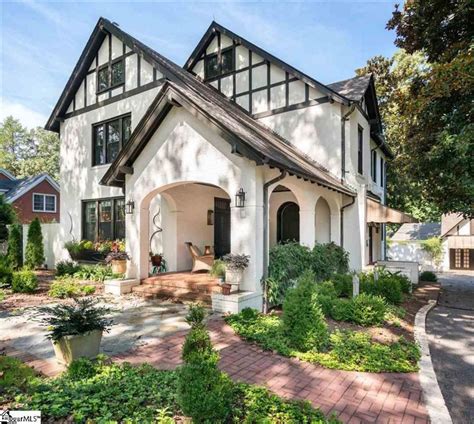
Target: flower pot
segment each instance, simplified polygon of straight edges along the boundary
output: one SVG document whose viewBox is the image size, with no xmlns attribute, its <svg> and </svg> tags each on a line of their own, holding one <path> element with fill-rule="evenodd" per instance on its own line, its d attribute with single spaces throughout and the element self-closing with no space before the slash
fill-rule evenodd
<svg viewBox="0 0 474 424">
<path fill-rule="evenodd" d="M 162 257 L 161 255 L 152 255 L 151 257 L 150 255 L 152 266 L 159 268 L 161 267 Z"/>
<path fill-rule="evenodd" d="M 112 260 L 111 262 L 112 272 L 115 274 L 124 274 L 126 273 L 127 265 L 127 261 L 125 260 Z"/>
<path fill-rule="evenodd" d="M 240 285 L 241 285 L 243 278 L 243 270 L 227 269 L 226 268 L 225 279 L 226 283 L 231 284 L 233 287 L 233 291 L 238 291 Z"/>
<path fill-rule="evenodd" d="M 221 290 L 223 295 L 230 295 L 232 286 L 229 284 L 225 283 L 221 285 Z"/>
<path fill-rule="evenodd" d="M 65 336 L 58 340 L 52 342 L 56 357 L 59 362 L 68 365 L 73 361 L 81 357 L 92 358 L 96 357 L 99 353 L 102 334 L 102 330 L 92 330 L 94 331 L 79 335 L 71 335 Z"/>
</svg>

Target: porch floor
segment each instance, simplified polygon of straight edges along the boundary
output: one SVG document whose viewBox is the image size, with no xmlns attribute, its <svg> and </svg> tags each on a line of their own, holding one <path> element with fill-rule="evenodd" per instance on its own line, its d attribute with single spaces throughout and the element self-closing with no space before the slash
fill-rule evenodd
<svg viewBox="0 0 474 424">
<path fill-rule="evenodd" d="M 146 278 L 141 280 L 141 284 L 132 288 L 133 292 L 145 298 L 163 298 L 177 300 L 196 301 L 200 301 L 211 305 L 211 294 L 215 292 L 220 292 L 218 279 L 206 273 L 193 273 L 186 271 L 184 272 L 169 272 Z"/>
</svg>

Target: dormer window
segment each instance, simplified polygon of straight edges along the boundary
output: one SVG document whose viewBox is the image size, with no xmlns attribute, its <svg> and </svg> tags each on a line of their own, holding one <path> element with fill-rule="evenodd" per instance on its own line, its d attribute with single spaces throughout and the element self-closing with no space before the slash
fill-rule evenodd
<svg viewBox="0 0 474 424">
<path fill-rule="evenodd" d="M 97 75 L 97 92 L 100 93 L 124 84 L 125 80 L 125 65 L 123 59 L 118 59 L 118 60 L 110 62 L 106 64 L 99 67 Z"/>
<path fill-rule="evenodd" d="M 226 49 L 222 50 L 219 61 L 219 56 L 217 53 L 210 55 L 206 56 L 204 61 L 205 67 L 205 78 L 208 79 L 216 77 L 233 71 L 235 66 L 234 65 L 234 51 L 233 47 L 231 47 Z"/>
</svg>

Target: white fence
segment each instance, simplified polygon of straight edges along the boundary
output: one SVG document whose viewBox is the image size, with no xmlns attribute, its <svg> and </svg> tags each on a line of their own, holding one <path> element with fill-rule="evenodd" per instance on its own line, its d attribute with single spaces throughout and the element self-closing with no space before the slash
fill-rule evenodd
<svg viewBox="0 0 474 424">
<path fill-rule="evenodd" d="M 54 253 L 58 251 L 58 244 L 60 243 L 59 236 L 60 223 L 41 223 L 41 227 L 42 231 L 43 239 L 45 262 L 50 270 L 51 269 L 54 268 L 56 261 L 56 254 Z M 25 254 L 29 224 L 23 224 L 23 254 Z"/>
<path fill-rule="evenodd" d="M 388 259 L 391 261 L 402 261 L 419 262 L 422 271 L 428 270 L 433 271 L 437 270 L 437 267 L 434 263 L 431 255 L 424 250 L 419 242 L 401 242 L 391 241 L 387 253 Z"/>
</svg>

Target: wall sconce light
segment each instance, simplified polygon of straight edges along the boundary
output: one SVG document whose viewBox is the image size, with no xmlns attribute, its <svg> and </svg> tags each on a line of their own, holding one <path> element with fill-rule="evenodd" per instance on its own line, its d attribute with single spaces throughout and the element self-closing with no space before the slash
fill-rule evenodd
<svg viewBox="0 0 474 424">
<path fill-rule="evenodd" d="M 235 204 L 237 208 L 244 208 L 245 206 L 245 200 L 246 194 L 243 189 L 244 188 L 240 188 L 238 192 L 236 193 L 235 198 Z"/>
<path fill-rule="evenodd" d="M 135 205 L 134 206 L 134 201 L 130 200 L 126 203 L 125 208 L 125 213 L 128 214 L 133 214 L 134 209 Z"/>
<path fill-rule="evenodd" d="M 212 226 L 214 223 L 214 211 L 212 210 L 208 210 L 207 213 L 207 225 Z"/>
</svg>

